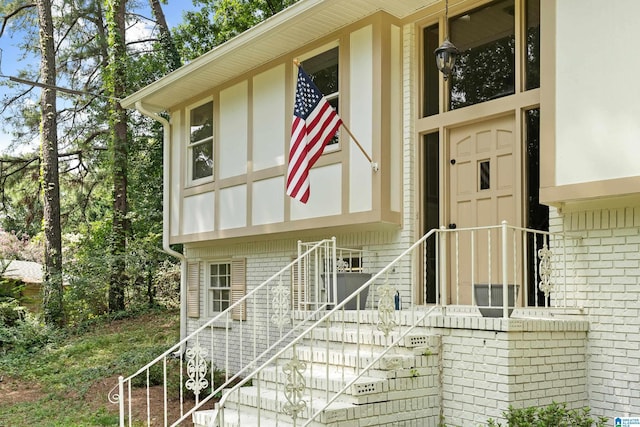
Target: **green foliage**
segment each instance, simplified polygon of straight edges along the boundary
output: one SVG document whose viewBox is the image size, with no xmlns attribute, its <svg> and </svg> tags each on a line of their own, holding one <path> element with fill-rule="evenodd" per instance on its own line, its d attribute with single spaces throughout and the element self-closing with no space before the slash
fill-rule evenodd
<svg viewBox="0 0 640 427">
<path fill-rule="evenodd" d="M 109 265 L 124 265 L 125 308 L 157 304 L 174 306 L 179 294 L 175 279 L 176 262 L 161 252 L 162 214 L 162 126 L 136 113 L 129 114 L 127 146 L 129 157 L 126 165 L 128 210 L 125 217 L 119 216 L 130 228 L 125 237 L 128 250 L 111 254 L 107 250 L 112 243 L 114 172 L 113 153 L 108 152 L 110 130 L 108 126 L 114 106 L 107 98 L 58 92 L 57 96 L 64 108 L 59 112 L 58 129 L 60 156 L 61 223 L 64 237 L 63 258 L 65 277 L 65 315 L 70 322 L 80 322 L 103 314 L 107 306 L 106 296 L 111 277 L 107 269 Z M 149 43 L 150 49 L 140 49 L 138 45 L 127 51 L 116 18 L 122 10 L 119 5 L 137 9 L 135 14 L 127 13 L 127 26 L 133 26 L 144 8 L 139 2 L 101 1 L 60 2 L 52 4 L 55 30 L 65 41 L 56 52 L 58 85 L 88 92 L 113 94 L 116 89 L 131 88 L 115 95 L 120 98 L 160 78 L 171 70 L 163 42 Z M 39 91 L 5 80 L 0 83 L 15 91 L 4 100 L 16 100 L 11 104 L 2 103 L 3 118 L 15 130 L 14 141 L 22 154 L 18 156 L 3 155 L 0 188 L 3 194 L 0 223 L 5 230 L 14 230 L 6 237 L 14 240 L 6 242 L 0 233 L 0 258 L 42 261 L 42 244 L 35 236 L 41 235 L 43 212 L 39 174 L 40 163 L 35 146 L 31 153 L 25 147 L 37 138 L 40 122 Z M 16 73 L 19 77 L 34 81 L 38 80 L 37 66 L 40 55 L 37 31 L 20 34 L 21 59 L 26 58 L 24 68 Z M 37 26 L 36 7 L 30 7 L 11 17 L 6 30 L 11 35 L 17 27 L 28 28 Z M 0 11 L 9 16 L 22 3 L 11 1 L 0 5 Z M 27 240 L 36 243 L 39 253 L 29 254 L 26 247 L 18 247 Z"/>
<path fill-rule="evenodd" d="M 116 313 L 93 319 L 56 333 L 56 339 L 50 339 L 49 343 L 34 352 L 16 349 L 4 354 L 0 353 L 0 373 L 16 382 L 21 387 L 36 387 L 38 392 L 33 395 L 35 400 L 16 404 L 0 399 L 0 425 L 93 426 L 110 426 L 118 424 L 117 406 L 106 402 L 106 392 L 117 383 L 113 380 L 116 375 L 127 375 L 156 357 L 174 344 L 179 335 L 179 312 L 155 309 L 133 314 L 129 312 Z"/>
<path fill-rule="evenodd" d="M 20 320 L 24 319 L 26 310 L 19 303 L 17 299 L 9 297 L 0 298 L 0 325 L 6 328 L 14 327 Z M 0 338 L 0 342 L 3 340 Z M 3 345 L 0 343 L 0 347 Z M 0 334 L 2 333 L 0 330 Z"/>
<path fill-rule="evenodd" d="M 31 354 L 36 353 L 50 344 L 56 342 L 60 335 L 58 330 L 45 325 L 35 316 L 29 313 L 25 308 L 20 306 L 16 300 L 8 300 L 0 303 L 0 355 L 12 352 L 23 354 Z"/>
<path fill-rule="evenodd" d="M 194 5 L 199 7 L 194 11 L 187 12 L 184 17 L 185 23 L 178 26 L 174 31 L 174 39 L 177 48 L 180 52 L 183 62 L 187 62 L 205 53 L 214 47 L 245 31 L 260 22 L 272 16 L 289 6 L 297 2 L 297 0 L 193 0 Z"/>
<path fill-rule="evenodd" d="M 578 410 L 567 410 L 566 403 L 558 403 L 554 402 L 546 407 L 530 407 L 518 409 L 511 406 L 503 415 L 507 422 L 506 427 L 605 427 L 608 419 L 600 416 L 597 420 L 591 417 L 589 408 L 585 408 Z M 503 425 L 492 419 L 488 419 L 488 427 L 500 427 Z"/>
</svg>

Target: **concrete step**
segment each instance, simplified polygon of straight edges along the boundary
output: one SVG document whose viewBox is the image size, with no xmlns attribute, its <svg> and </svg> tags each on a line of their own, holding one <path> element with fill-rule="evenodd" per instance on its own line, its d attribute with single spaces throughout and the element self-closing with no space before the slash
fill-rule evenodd
<svg viewBox="0 0 640 427">
<path fill-rule="evenodd" d="M 321 345 L 327 341 L 349 345 L 372 346 L 380 347 L 384 348 L 396 342 L 398 348 L 433 347 L 435 350 L 439 344 L 439 337 L 426 328 L 417 328 L 410 332 L 406 337 L 399 339 L 399 337 L 402 333 L 402 328 L 390 332 L 387 337 L 374 325 L 367 324 L 358 328 L 352 325 L 336 325 L 329 327 L 319 327 L 314 330 L 312 335 L 306 337 L 306 341 L 313 340 Z"/>
<path fill-rule="evenodd" d="M 337 400 L 325 407 L 327 400 L 326 394 L 316 392 L 312 396 L 306 393 L 302 395 L 307 407 L 298 414 L 299 418 L 306 420 L 310 415 L 323 408 L 322 412 L 315 420 L 320 423 L 342 421 L 364 417 L 369 413 L 375 413 L 379 415 L 389 415 L 408 407 L 416 409 L 426 409 L 437 406 L 437 391 L 435 387 L 422 387 L 418 385 L 427 386 L 426 382 L 415 380 L 416 387 L 402 391 L 386 392 L 384 399 L 370 396 L 371 402 L 358 404 Z M 226 406 L 233 408 L 239 408 L 250 413 L 259 407 L 266 413 L 272 413 L 268 416 L 273 418 L 276 413 L 282 415 L 287 401 L 283 390 L 260 390 L 260 398 L 256 386 L 241 388 L 239 392 L 232 393 L 228 396 Z M 329 399 L 333 396 L 329 395 Z"/>
<path fill-rule="evenodd" d="M 409 393 L 415 389 L 425 389 L 437 387 L 438 369 L 435 363 L 431 367 L 415 368 L 396 371 L 396 376 L 392 378 L 386 378 L 367 376 L 361 376 L 337 399 L 344 402 L 360 405 L 387 401 L 392 398 L 402 397 L 405 392 Z M 332 368 L 327 374 L 326 365 L 318 365 L 312 371 L 309 366 L 302 374 L 305 382 L 305 393 L 310 395 L 310 390 L 314 389 L 314 395 L 319 396 L 325 395 L 328 386 L 330 398 L 341 390 L 356 377 L 356 373 L 337 371 Z M 283 391 L 288 379 L 281 367 L 269 367 L 262 372 L 259 382 L 263 391 L 267 389 Z"/>
<path fill-rule="evenodd" d="M 341 345 L 332 345 L 328 348 L 316 345 L 312 347 L 303 345 L 296 347 L 297 356 L 299 360 L 309 363 L 324 365 L 329 364 L 332 370 L 339 372 L 343 371 L 351 373 L 359 372 L 377 359 L 383 351 L 381 348 L 360 348 L 359 353 L 355 347 L 347 347 L 343 350 Z M 367 376 L 382 378 L 392 378 L 409 376 L 405 371 L 429 367 L 436 362 L 434 350 L 430 347 L 416 347 L 411 349 L 393 349 L 380 357 L 367 372 Z M 292 351 L 285 356 L 292 359 L 293 353 Z M 281 360 L 280 365 L 287 363 Z"/>
<path fill-rule="evenodd" d="M 382 378 L 363 376 L 358 379 L 355 372 L 348 372 L 331 366 L 327 372 L 326 365 L 312 364 L 308 364 L 305 370 L 302 374 L 307 388 L 316 390 L 319 392 L 324 392 L 328 389 L 331 394 L 336 393 L 342 390 L 348 383 L 357 378 L 354 383 L 345 391 L 346 396 L 362 396 L 381 392 L 385 387 L 386 380 Z M 260 375 L 261 386 L 270 389 L 282 388 L 282 384 L 286 383 L 288 379 L 287 374 L 283 371 L 282 366 L 272 366 L 263 370 Z M 354 403 L 358 402 L 350 401 Z"/>
<path fill-rule="evenodd" d="M 417 387 L 414 389 L 394 394 L 390 392 L 387 400 L 368 404 L 357 405 L 338 401 L 332 403 L 320 413 L 311 426 L 384 426 L 405 420 L 436 419 L 439 412 L 437 388 L 426 389 Z M 282 390 L 278 393 L 274 390 L 260 390 L 261 396 L 257 397 L 257 387 L 243 387 L 240 392 L 229 395 L 224 410 L 224 427 L 247 426 L 257 425 L 258 403 L 260 408 L 260 426 L 289 426 L 294 425 L 292 419 L 282 411 L 286 402 Z M 299 413 L 296 425 L 303 425 L 309 416 L 325 406 L 326 397 L 314 395 L 313 400 L 308 396 L 303 397 L 307 406 Z M 214 411 L 202 411 L 194 415 L 194 420 L 198 419 L 196 426 L 209 426 L 207 419 Z M 240 422 L 238 422 L 238 413 L 240 413 Z"/>
</svg>

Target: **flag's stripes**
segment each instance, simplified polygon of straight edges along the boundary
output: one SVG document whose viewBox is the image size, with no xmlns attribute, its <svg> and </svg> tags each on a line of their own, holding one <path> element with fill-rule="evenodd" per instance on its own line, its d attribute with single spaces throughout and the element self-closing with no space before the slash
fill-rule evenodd
<svg viewBox="0 0 640 427">
<path fill-rule="evenodd" d="M 287 176 L 287 194 L 297 200 L 306 203 L 310 195 L 309 182 L 309 171 L 322 154 L 326 144 L 335 134 L 342 122 L 335 111 L 302 69 L 300 67 L 298 75 L 298 80 L 292 127 L 291 143 Z"/>
</svg>

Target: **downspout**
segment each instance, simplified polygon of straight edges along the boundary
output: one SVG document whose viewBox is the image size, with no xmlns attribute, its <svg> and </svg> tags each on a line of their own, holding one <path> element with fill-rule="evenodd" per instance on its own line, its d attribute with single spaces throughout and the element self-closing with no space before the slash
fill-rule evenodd
<svg viewBox="0 0 640 427">
<path fill-rule="evenodd" d="M 168 254 L 180 260 L 181 266 L 180 293 L 180 341 L 186 336 L 186 284 L 187 280 L 186 273 L 186 259 L 184 255 L 170 248 L 169 240 L 170 232 L 169 228 L 170 220 L 170 179 L 170 151 L 171 125 L 169 121 L 163 117 L 146 109 L 139 100 L 135 104 L 136 109 L 146 116 L 162 124 L 163 128 L 163 229 L 162 248 Z"/>
</svg>

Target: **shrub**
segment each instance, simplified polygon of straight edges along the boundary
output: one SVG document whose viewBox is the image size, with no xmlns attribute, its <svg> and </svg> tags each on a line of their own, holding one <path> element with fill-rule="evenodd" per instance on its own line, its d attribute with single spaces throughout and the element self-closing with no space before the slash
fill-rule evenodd
<svg viewBox="0 0 640 427">
<path fill-rule="evenodd" d="M 589 408 L 583 408 L 579 410 L 567 410 L 566 403 L 559 404 L 555 402 L 546 407 L 532 407 L 517 409 L 509 406 L 508 411 L 503 412 L 503 416 L 507 421 L 506 427 L 605 427 L 608 418 L 600 417 L 596 420 L 591 417 Z M 503 425 L 492 419 L 488 419 L 488 427 L 500 427 Z"/>
<path fill-rule="evenodd" d="M 24 319 L 26 313 L 26 309 L 19 304 L 18 300 L 14 298 L 7 297 L 5 298 L 0 298 L 0 325 L 7 327 L 14 327 L 20 320 Z"/>
<path fill-rule="evenodd" d="M 11 351 L 25 353 L 33 353 L 41 349 L 51 343 L 55 342 L 59 339 L 60 335 L 59 331 L 47 326 L 42 323 L 33 315 L 25 311 L 21 311 L 20 317 L 16 320 L 10 326 L 0 320 L 0 354 L 5 354 Z M 20 311 L 21 306 L 14 306 Z M 1 302 L 0 305 L 5 305 Z"/>
</svg>

